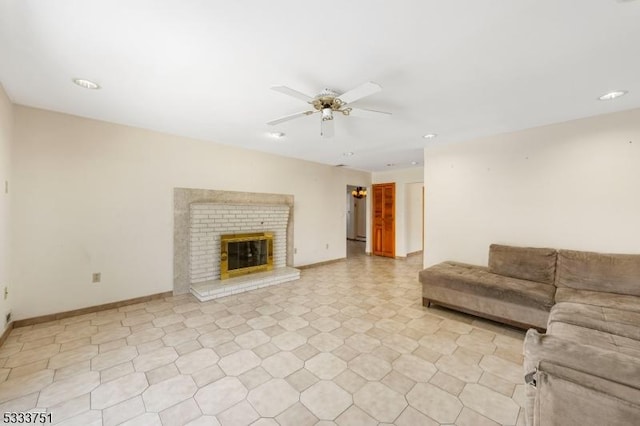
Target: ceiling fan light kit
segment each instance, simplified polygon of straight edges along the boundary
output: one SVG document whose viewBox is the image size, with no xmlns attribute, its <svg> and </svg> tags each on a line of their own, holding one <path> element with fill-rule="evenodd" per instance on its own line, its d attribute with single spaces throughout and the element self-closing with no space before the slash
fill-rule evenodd
<svg viewBox="0 0 640 426">
<path fill-rule="evenodd" d="M 266 123 L 273 126 L 296 118 L 313 114 L 317 112 L 321 113 L 321 136 L 328 138 L 334 136 L 334 112 L 338 112 L 345 116 L 349 116 L 353 110 L 361 111 L 370 115 L 391 115 L 391 113 L 379 111 L 358 108 L 347 105 L 378 92 L 382 90 L 381 86 L 376 83 L 368 82 L 359 86 L 340 95 L 336 92 L 329 89 L 325 89 L 320 93 L 314 97 L 309 96 L 303 93 L 285 86 L 275 86 L 271 89 L 303 101 L 311 105 L 314 109 L 293 114 L 276 119 Z"/>
</svg>

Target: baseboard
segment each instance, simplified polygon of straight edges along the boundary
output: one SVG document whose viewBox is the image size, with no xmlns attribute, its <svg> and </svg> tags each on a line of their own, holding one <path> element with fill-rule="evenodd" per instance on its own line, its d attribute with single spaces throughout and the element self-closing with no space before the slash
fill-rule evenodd
<svg viewBox="0 0 640 426">
<path fill-rule="evenodd" d="M 299 266 L 295 266 L 295 268 L 303 270 L 303 269 L 307 269 L 315 267 L 320 266 L 331 264 L 346 260 L 346 257 L 342 258 L 339 258 L 321 262 L 310 264 Z"/>
<path fill-rule="evenodd" d="M 172 296 L 174 292 L 170 291 L 120 301 L 68 311 L 13 321 L 12 326 L 13 328 L 17 328 L 71 317 L 81 315 L 107 310 L 119 308 L 125 306 L 146 302 Z"/>
<path fill-rule="evenodd" d="M 4 331 L 0 337 L 0 346 L 2 346 L 8 337 L 10 333 L 14 327 L 14 322 L 12 321 L 8 323 Z"/>
<path fill-rule="evenodd" d="M 395 256 L 394 258 L 398 260 L 407 259 L 407 258 L 422 254 L 422 250 L 418 251 L 416 251 L 414 252 L 408 253 L 404 256 Z"/>
</svg>

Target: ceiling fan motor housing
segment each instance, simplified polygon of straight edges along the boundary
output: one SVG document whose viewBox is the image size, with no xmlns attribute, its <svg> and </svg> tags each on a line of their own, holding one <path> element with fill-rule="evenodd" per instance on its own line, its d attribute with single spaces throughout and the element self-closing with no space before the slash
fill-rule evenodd
<svg viewBox="0 0 640 426">
<path fill-rule="evenodd" d="M 315 109 L 321 111 L 327 108 L 329 108 L 334 111 L 338 111 L 341 107 L 345 105 L 338 97 L 337 93 L 329 89 L 324 89 L 321 93 L 316 96 L 311 103 Z"/>
<path fill-rule="evenodd" d="M 324 89 L 321 93 L 316 96 L 311 103 L 315 109 L 322 112 L 322 120 L 324 121 L 333 120 L 333 111 L 341 112 L 343 115 L 348 116 L 351 111 L 351 108 L 344 108 L 346 104 L 342 100 L 338 98 L 339 94 L 330 89 Z"/>
</svg>

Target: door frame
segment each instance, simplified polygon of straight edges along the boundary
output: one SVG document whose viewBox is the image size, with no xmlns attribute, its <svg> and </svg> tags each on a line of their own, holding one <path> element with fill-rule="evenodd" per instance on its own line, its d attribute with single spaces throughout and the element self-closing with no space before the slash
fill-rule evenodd
<svg viewBox="0 0 640 426">
<path fill-rule="evenodd" d="M 385 257 L 395 258 L 396 248 L 396 182 L 388 182 L 384 183 L 372 184 L 371 197 L 372 195 L 371 202 L 371 250 L 372 254 L 375 255 L 376 234 L 375 233 L 376 224 L 375 217 L 375 199 L 376 187 L 389 187 L 393 188 L 393 212 L 392 210 L 393 220 L 391 229 L 392 235 L 391 241 L 392 243 L 390 255 L 377 255 Z"/>
</svg>

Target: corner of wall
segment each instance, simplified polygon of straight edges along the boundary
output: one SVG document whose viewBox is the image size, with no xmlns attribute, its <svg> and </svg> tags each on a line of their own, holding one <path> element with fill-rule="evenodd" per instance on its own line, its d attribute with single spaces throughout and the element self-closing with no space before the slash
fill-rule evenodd
<svg viewBox="0 0 640 426">
<path fill-rule="evenodd" d="M 5 292 L 5 288 L 10 288 L 9 282 L 10 254 L 10 202 L 9 185 L 11 173 L 11 147 L 13 139 L 13 105 L 0 82 L 0 336 L 4 335 L 10 322 L 6 320 L 12 309 L 11 298 Z"/>
</svg>

